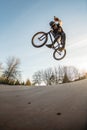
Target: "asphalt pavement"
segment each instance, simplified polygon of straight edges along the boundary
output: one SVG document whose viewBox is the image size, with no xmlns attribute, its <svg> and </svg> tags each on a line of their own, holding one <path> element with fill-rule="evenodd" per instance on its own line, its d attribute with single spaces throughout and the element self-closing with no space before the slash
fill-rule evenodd
<svg viewBox="0 0 87 130">
<path fill-rule="evenodd" d="M 80 81 L 73 82 L 71 83 L 59 84 L 55 86 L 33 86 L 29 87 L 21 86 L 10 86 L 0 85 L 0 130 L 87 130 L 87 80 L 82 80 Z"/>
</svg>

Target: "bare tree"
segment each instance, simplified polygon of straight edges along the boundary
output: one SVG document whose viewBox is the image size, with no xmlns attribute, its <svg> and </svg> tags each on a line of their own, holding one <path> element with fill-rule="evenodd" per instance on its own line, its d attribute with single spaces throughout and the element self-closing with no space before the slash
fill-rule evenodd
<svg viewBox="0 0 87 130">
<path fill-rule="evenodd" d="M 58 75 L 59 73 L 58 83 L 62 83 L 63 82 L 64 72 L 63 67 L 62 66 L 58 66 Z"/>
<path fill-rule="evenodd" d="M 64 83 L 69 82 L 68 73 L 68 67 L 66 66 L 64 66 L 63 71 L 64 71 L 63 82 Z"/>
<path fill-rule="evenodd" d="M 69 82 L 73 80 L 77 80 L 79 78 L 79 74 L 77 69 L 75 67 L 71 66 L 67 66 L 61 67 L 63 66 L 58 66 L 56 69 L 56 66 L 53 70 L 53 68 L 49 68 L 43 71 L 39 71 L 34 74 L 33 77 L 33 83 L 36 84 L 36 83 L 39 84 L 42 82 L 43 82 L 47 85 L 57 84 L 60 83 L 64 83 Z"/>
<path fill-rule="evenodd" d="M 2 74 L 2 69 L 3 71 L 2 63 L 0 63 L 0 77 Z"/>
<path fill-rule="evenodd" d="M 18 58 L 13 57 L 9 57 L 7 60 L 6 65 L 6 67 L 3 73 L 4 78 L 8 79 L 6 80 L 8 81 L 13 79 L 13 80 L 17 79 L 16 80 L 21 76 L 19 69 L 20 61 Z"/>
<path fill-rule="evenodd" d="M 55 78 L 55 84 L 58 84 L 59 75 L 58 70 L 58 68 L 54 67 L 54 73 L 53 71 Z"/>
<path fill-rule="evenodd" d="M 51 85 L 52 83 L 53 81 L 54 83 L 54 74 L 52 68 L 48 68 L 50 69 L 46 69 L 43 73 L 43 78 L 42 78 L 46 85 Z"/>
<path fill-rule="evenodd" d="M 79 75 L 78 69 L 74 67 L 72 67 L 71 72 L 72 76 L 72 80 L 78 80 L 80 76 Z M 72 73 L 73 73 L 73 74 L 72 75 Z"/>
<path fill-rule="evenodd" d="M 33 84 L 39 84 L 37 85 L 41 84 L 42 78 L 42 71 L 37 71 L 37 73 L 36 71 L 32 77 L 33 77 Z"/>
<path fill-rule="evenodd" d="M 65 66 L 64 69 L 64 82 L 74 81 L 75 80 L 79 79 L 79 74 L 78 69 L 73 66 Z"/>
<path fill-rule="evenodd" d="M 0 70 L 2 67 L 2 63 L 0 63 Z"/>
</svg>

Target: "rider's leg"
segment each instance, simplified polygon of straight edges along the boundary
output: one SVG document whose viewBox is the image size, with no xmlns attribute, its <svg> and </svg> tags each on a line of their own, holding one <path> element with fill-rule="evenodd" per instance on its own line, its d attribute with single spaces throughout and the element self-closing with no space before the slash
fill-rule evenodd
<svg viewBox="0 0 87 130">
<path fill-rule="evenodd" d="M 61 39 L 61 34 L 60 36 L 59 34 L 54 37 L 55 38 L 53 42 L 53 46 L 56 42 L 60 43 Z"/>
<path fill-rule="evenodd" d="M 66 35 L 63 31 L 61 34 L 61 40 L 62 48 L 65 48 L 66 36 Z"/>
<path fill-rule="evenodd" d="M 58 43 L 61 44 L 61 35 L 57 40 Z"/>
<path fill-rule="evenodd" d="M 52 43 L 53 44 L 46 45 L 47 47 L 52 48 L 54 45 L 56 41 L 57 43 L 57 40 L 62 36 L 58 34 L 59 35 L 54 36 L 55 39 L 54 40 Z"/>
</svg>

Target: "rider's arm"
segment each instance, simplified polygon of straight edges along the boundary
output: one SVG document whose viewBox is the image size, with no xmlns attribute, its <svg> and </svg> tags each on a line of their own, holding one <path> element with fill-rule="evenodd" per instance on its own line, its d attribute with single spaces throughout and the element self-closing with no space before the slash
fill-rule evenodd
<svg viewBox="0 0 87 130">
<path fill-rule="evenodd" d="M 59 23 L 59 24 L 62 28 L 62 21 L 58 18 L 54 16 L 54 21 Z"/>
</svg>

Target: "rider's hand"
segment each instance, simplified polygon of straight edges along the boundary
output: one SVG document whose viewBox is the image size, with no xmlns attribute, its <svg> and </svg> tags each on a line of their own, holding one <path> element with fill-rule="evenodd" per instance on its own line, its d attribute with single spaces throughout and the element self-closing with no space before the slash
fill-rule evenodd
<svg viewBox="0 0 87 130">
<path fill-rule="evenodd" d="M 59 21 L 59 17 L 58 19 L 55 15 L 54 18 L 54 20 L 57 21 Z"/>
</svg>

